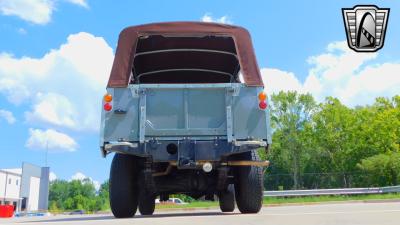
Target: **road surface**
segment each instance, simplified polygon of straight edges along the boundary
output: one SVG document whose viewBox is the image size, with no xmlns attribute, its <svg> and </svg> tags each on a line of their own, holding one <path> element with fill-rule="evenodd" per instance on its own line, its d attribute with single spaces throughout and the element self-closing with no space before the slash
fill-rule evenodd
<svg viewBox="0 0 400 225">
<path fill-rule="evenodd" d="M 58 216 L 4 219 L 0 219 L 0 224 L 49 225 L 57 224 L 68 225 L 74 225 L 78 224 L 87 225 L 138 225 L 146 224 L 157 225 L 162 224 L 185 225 L 232 225 L 236 224 L 245 225 L 281 225 L 285 224 L 302 225 L 320 225 L 324 224 L 335 225 L 344 225 L 348 224 L 355 225 L 400 225 L 400 202 L 388 202 L 384 203 L 349 203 L 308 205 L 300 206 L 282 206 L 264 207 L 259 214 L 250 214 L 244 215 L 237 212 L 231 213 L 221 213 L 218 209 L 200 210 L 158 211 L 152 216 L 137 216 L 133 218 L 125 219 L 116 219 L 111 215 Z"/>
</svg>

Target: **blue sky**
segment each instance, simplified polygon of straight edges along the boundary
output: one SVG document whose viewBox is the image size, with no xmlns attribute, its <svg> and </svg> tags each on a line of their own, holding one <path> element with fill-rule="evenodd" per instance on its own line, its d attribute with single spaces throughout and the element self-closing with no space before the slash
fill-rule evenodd
<svg viewBox="0 0 400 225">
<path fill-rule="evenodd" d="M 67 179 L 84 175 L 101 182 L 107 179 L 111 157 L 101 158 L 98 146 L 98 121 L 101 97 L 104 92 L 119 32 L 126 26 L 163 21 L 194 21 L 209 20 L 243 26 L 250 31 L 268 94 L 281 90 L 296 90 L 302 92 L 310 92 L 321 102 L 328 94 L 337 97 L 349 106 L 370 104 L 377 95 L 389 97 L 400 93 L 400 1 L 394 1 L 268 1 L 142 1 L 45 0 L 0 0 L 0 128 L 1 152 L 0 168 L 18 167 L 24 161 L 44 166 L 46 145 L 49 149 L 48 164 L 58 178 Z M 341 12 L 342 7 L 352 7 L 358 4 L 373 4 L 391 9 L 384 48 L 377 53 L 356 53 L 348 49 Z"/>
</svg>

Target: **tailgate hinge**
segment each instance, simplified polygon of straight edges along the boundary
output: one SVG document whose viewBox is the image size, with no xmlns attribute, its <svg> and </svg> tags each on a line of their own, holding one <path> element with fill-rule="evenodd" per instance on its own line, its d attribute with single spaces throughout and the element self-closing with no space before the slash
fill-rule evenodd
<svg viewBox="0 0 400 225">
<path fill-rule="evenodd" d="M 239 96 L 241 86 L 238 84 L 232 84 L 230 88 L 228 88 L 228 90 L 231 94 L 231 96 Z"/>
<path fill-rule="evenodd" d="M 235 86 L 232 85 L 230 88 L 227 88 L 225 99 L 226 111 L 226 127 L 227 139 L 228 143 L 231 143 L 233 140 L 233 126 L 232 109 L 233 97 L 232 97 L 235 93 Z"/>
<path fill-rule="evenodd" d="M 139 139 L 140 143 L 144 143 L 145 142 L 145 138 L 146 120 L 146 95 L 144 89 L 142 92 L 142 89 L 139 93 L 140 97 L 139 102 Z"/>
<path fill-rule="evenodd" d="M 227 139 L 228 143 L 232 142 L 233 136 L 232 118 L 232 110 L 230 105 L 226 107 L 227 130 Z"/>
<path fill-rule="evenodd" d="M 129 86 L 131 93 L 133 98 L 139 98 L 140 94 L 139 86 L 137 85 L 131 85 L 133 86 Z"/>
</svg>

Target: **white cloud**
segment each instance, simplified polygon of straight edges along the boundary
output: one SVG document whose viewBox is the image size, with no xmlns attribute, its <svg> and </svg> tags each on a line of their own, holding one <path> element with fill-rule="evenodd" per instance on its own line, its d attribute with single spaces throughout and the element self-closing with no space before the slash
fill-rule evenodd
<svg viewBox="0 0 400 225">
<path fill-rule="evenodd" d="M 55 181 L 57 178 L 56 174 L 54 172 L 50 172 L 49 176 L 49 180 L 51 181 Z"/>
<path fill-rule="evenodd" d="M 19 28 L 18 27 L 17 32 L 22 35 L 26 35 L 27 33 L 27 31 L 23 28 Z"/>
<path fill-rule="evenodd" d="M 29 129 L 30 136 L 27 141 L 25 147 L 33 149 L 43 149 L 41 150 L 47 149 L 50 151 L 55 152 L 68 151 L 70 152 L 75 151 L 78 146 L 74 139 L 66 134 L 50 129 L 46 130 L 34 129 Z"/>
<path fill-rule="evenodd" d="M 4 94 L 10 102 L 16 105 L 25 104 L 29 106 L 31 110 L 25 113 L 27 121 L 31 124 L 51 125 L 61 128 L 67 128 L 80 131 L 97 131 L 99 126 L 101 105 L 99 105 L 105 90 L 114 57 L 112 48 L 107 44 L 103 38 L 94 36 L 91 34 L 83 32 L 69 36 L 67 42 L 56 49 L 51 50 L 41 58 L 33 58 L 27 57 L 17 58 L 9 54 L 4 53 L 0 53 L 0 93 Z"/>
<path fill-rule="evenodd" d="M 83 180 L 87 177 L 82 173 L 80 172 L 76 172 L 75 174 L 71 176 L 71 180 Z"/>
<path fill-rule="evenodd" d="M 31 22 L 35 24 L 44 25 L 50 22 L 52 14 L 56 9 L 55 5 L 58 0 L 0 0 L 0 14 L 7 16 L 16 16 L 26 21 Z M 85 8 L 90 8 L 86 0 L 65 0 L 65 1 Z M 21 30 L 17 30 L 26 33 Z"/>
<path fill-rule="evenodd" d="M 89 8 L 89 6 L 86 0 L 65 0 L 73 4 L 75 4 L 82 7 L 87 8 Z"/>
<path fill-rule="evenodd" d="M 83 181 L 83 180 L 88 178 L 93 184 L 96 190 L 99 190 L 100 188 L 100 182 L 97 181 L 92 179 L 91 177 L 88 177 L 84 174 L 80 172 L 76 172 L 75 174 L 71 176 L 71 180 L 78 180 Z"/>
<path fill-rule="evenodd" d="M 279 70 L 279 69 L 266 68 L 262 68 L 261 71 L 263 82 L 265 85 L 267 94 L 270 95 L 273 93 L 277 93 L 280 91 L 286 91 L 293 90 L 302 91 L 302 85 L 298 80 L 294 74 L 289 72 Z"/>
<path fill-rule="evenodd" d="M 0 0 L 0 11 L 3 15 L 20 17 L 21 19 L 37 24 L 44 24 L 48 23 L 51 19 L 51 15 L 54 9 L 53 2 L 52 0 Z"/>
<path fill-rule="evenodd" d="M 0 119 L 4 119 L 5 120 L 10 124 L 12 124 L 16 122 L 16 120 L 12 112 L 11 112 L 7 110 L 0 109 Z"/>
<path fill-rule="evenodd" d="M 33 106 L 32 112 L 26 112 L 25 115 L 28 122 L 33 123 L 37 121 L 41 121 L 60 126 L 64 126 L 73 129 L 78 126 L 77 122 L 78 118 L 76 118 L 77 111 L 73 104 L 70 102 L 66 96 L 55 93 L 50 93 L 44 94 L 38 93 L 35 99 L 35 102 Z"/>
<path fill-rule="evenodd" d="M 10 77 L 10 78 L 4 77 L 1 71 L 6 64 L 2 65 L 2 61 L 5 55 L 5 54 L 1 55 L 0 53 L 0 93 L 2 93 L 6 95 L 8 100 L 16 105 L 19 105 L 24 99 L 28 98 L 30 94 L 28 88 L 21 84 L 15 79 Z"/>
<path fill-rule="evenodd" d="M 219 18 L 214 18 L 210 13 L 206 13 L 206 15 L 205 13 L 201 19 L 201 21 L 206 22 L 213 22 L 227 24 L 233 24 L 233 23 L 227 15 L 226 17 L 226 15 Z"/>
<path fill-rule="evenodd" d="M 399 93 L 400 87 L 400 76 L 397 75 L 400 70 L 400 64 L 394 63 L 371 64 L 369 62 L 377 57 L 378 53 L 357 53 L 349 49 L 346 42 L 334 42 L 329 44 L 325 52 L 319 55 L 310 57 L 307 61 L 312 66 L 304 82 L 300 82 L 293 73 L 274 69 L 267 68 L 261 69 L 262 76 L 265 84 L 267 93 L 276 93 L 280 91 L 295 90 L 302 93 L 310 92 L 319 101 L 323 101 L 325 97 L 330 96 L 337 97 L 345 104 L 350 106 L 371 104 L 377 96 L 387 97 L 391 97 Z"/>
</svg>

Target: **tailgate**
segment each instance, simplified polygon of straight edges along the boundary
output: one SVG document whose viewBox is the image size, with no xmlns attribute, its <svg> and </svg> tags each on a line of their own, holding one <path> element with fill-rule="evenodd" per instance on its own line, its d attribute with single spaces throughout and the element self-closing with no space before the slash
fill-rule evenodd
<svg viewBox="0 0 400 225">
<path fill-rule="evenodd" d="M 108 92 L 114 96 L 113 105 L 113 112 L 103 112 L 102 121 L 102 138 L 101 143 L 105 142 L 122 141 L 144 142 L 149 139 L 166 140 L 179 140 L 186 137 L 196 140 L 211 140 L 216 138 L 227 139 L 229 143 L 233 140 L 270 140 L 269 119 L 269 110 L 259 110 L 257 94 L 262 91 L 262 87 L 249 87 L 243 84 L 235 83 L 222 83 L 218 84 L 149 84 L 131 85 L 127 88 L 109 88 Z"/>
<path fill-rule="evenodd" d="M 231 109 L 232 99 L 231 84 L 199 84 L 195 85 L 181 84 L 172 84 L 154 85 L 146 84 L 139 87 L 142 91 L 139 99 L 140 104 L 139 108 L 140 114 L 140 125 L 139 138 L 142 142 L 146 137 L 166 137 L 189 136 L 228 136 L 227 123 L 232 123 Z M 228 116 L 231 121 L 228 122 Z"/>
</svg>

